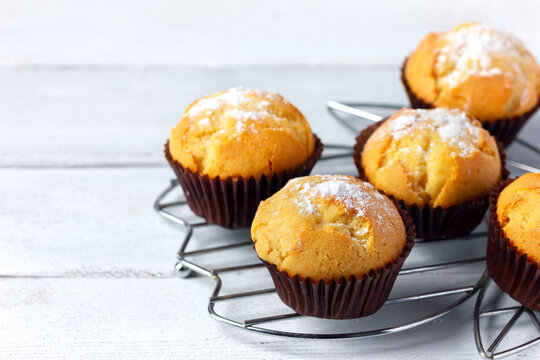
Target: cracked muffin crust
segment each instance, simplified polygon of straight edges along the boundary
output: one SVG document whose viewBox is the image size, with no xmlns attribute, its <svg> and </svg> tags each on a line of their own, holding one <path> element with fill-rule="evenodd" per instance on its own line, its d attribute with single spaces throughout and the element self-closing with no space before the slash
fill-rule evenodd
<svg viewBox="0 0 540 360">
<path fill-rule="evenodd" d="M 263 91 L 238 88 L 233 88 L 226 91 L 207 96 L 195 101 L 187 108 L 180 121 L 171 131 L 169 146 L 170 153 L 173 159 L 189 170 L 200 175 L 208 175 L 211 179 L 219 176 L 223 179 L 230 177 L 234 179 L 241 177 L 246 178 L 252 177 L 259 178 L 263 175 L 270 175 L 295 168 L 305 162 L 314 152 L 315 140 L 307 121 L 301 112 L 279 94 Z"/>
<path fill-rule="evenodd" d="M 484 24 L 472 22 L 460 25 L 448 32 L 428 34 L 407 60 L 404 69 L 404 79 L 415 96 L 433 107 L 452 107 L 464 110 L 482 122 L 494 122 L 499 119 L 510 118 L 523 115 L 532 110 L 538 105 L 540 94 L 540 68 L 534 58 L 517 38 L 489 27 Z"/>
<path fill-rule="evenodd" d="M 528 173 L 523 175 L 504 188 L 498 196 L 496 209 L 497 219 L 503 232 L 505 237 L 509 239 L 512 246 L 516 246 L 519 253 L 525 253 L 530 260 L 540 265 L 540 173 Z"/>
<path fill-rule="evenodd" d="M 314 282 L 321 280 L 328 282 L 334 279 L 349 278 L 354 275 L 359 279 L 363 274 L 382 268 L 399 256 L 406 244 L 406 229 L 398 210 L 392 201 L 380 193 L 370 184 L 354 177 L 341 175 L 317 175 L 298 178 L 289 181 L 285 187 L 260 204 L 251 227 L 251 233 L 258 256 L 265 261 L 276 266 L 278 271 L 286 271 L 289 276 L 298 275 L 300 279 L 310 278 Z"/>
<path fill-rule="evenodd" d="M 368 139 L 363 149 L 361 161 L 366 178 L 377 188 L 409 205 L 417 204 L 420 208 L 427 204 L 432 208 L 440 206 L 444 208 L 463 203 L 487 195 L 501 178 L 502 170 L 501 158 L 494 138 L 483 128 L 479 122 L 460 110 L 440 108 L 428 110 L 403 108 L 386 120 Z"/>
</svg>

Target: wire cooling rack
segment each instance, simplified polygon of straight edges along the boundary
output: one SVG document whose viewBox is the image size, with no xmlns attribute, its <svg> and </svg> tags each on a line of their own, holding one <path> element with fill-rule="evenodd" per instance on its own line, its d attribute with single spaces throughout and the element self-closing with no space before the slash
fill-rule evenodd
<svg viewBox="0 0 540 360">
<path fill-rule="evenodd" d="M 486 297 L 489 286 L 492 282 L 487 271 L 482 279 L 474 311 L 474 336 L 479 355 L 488 359 L 497 359 L 512 355 L 540 343 L 540 323 L 534 311 L 525 307 L 510 299 L 508 295 L 500 290 L 496 285 L 492 287 L 491 296 Z M 362 107 L 374 107 L 395 110 L 400 107 L 390 104 L 342 103 L 328 100 L 327 105 L 328 109 L 335 119 L 355 134 L 360 131 L 335 112 L 338 111 L 356 117 L 371 121 L 380 121 L 382 117 L 362 109 Z M 522 338 L 512 341 L 511 330 L 525 313 L 530 321 L 524 325 L 532 325 L 533 333 L 537 332 L 536 337 L 528 338 Z M 507 159 L 507 165 L 522 170 L 532 172 L 540 172 L 540 169 L 531 166 L 511 159 Z M 536 146 L 518 138 L 515 141 L 536 156 L 540 155 L 540 149 Z M 485 301 L 491 299 L 497 299 L 496 304 L 491 306 L 489 310 L 482 310 Z M 489 325 L 482 330 L 481 319 L 489 318 Z M 509 344 L 502 350 L 496 351 L 505 341 Z M 501 329 L 493 335 L 489 332 L 495 328 Z M 490 344 L 486 350 L 484 344 L 489 338 Z M 513 306 L 504 306 L 509 302 L 514 302 Z M 511 315 L 507 322 L 503 317 Z M 495 324 L 498 319 L 503 323 Z"/>
<path fill-rule="evenodd" d="M 418 240 L 404 267 L 399 273 L 389 298 L 381 309 L 375 314 L 365 318 L 346 320 L 333 320 L 313 318 L 294 313 L 278 299 L 269 275 L 253 251 L 248 230 L 229 230 L 208 224 L 190 211 L 177 180 L 171 180 L 170 184 L 155 200 L 154 207 L 157 212 L 181 228 L 184 234 L 177 255 L 176 273 L 184 278 L 197 274 L 214 280 L 214 288 L 208 301 L 207 310 L 214 319 L 242 329 L 272 335 L 299 338 L 338 339 L 364 338 L 395 333 L 420 326 L 448 314 L 479 291 L 482 296 L 478 298 L 477 309 L 480 305 L 489 277 L 484 264 L 484 256 L 473 256 L 483 253 L 487 233 L 485 223 L 467 237 L 427 242 Z M 338 115 L 337 111 L 369 121 L 379 121 L 382 117 L 364 109 L 373 108 L 388 111 L 402 107 L 394 104 L 344 103 L 329 101 L 326 106 L 335 119 L 356 135 L 360 130 L 354 123 Z M 318 163 L 328 167 L 337 166 L 339 173 L 344 173 L 342 160 L 351 157 L 352 146 L 325 144 L 325 153 Z M 494 354 L 495 349 L 501 341 L 484 352 L 480 331 L 475 328 L 480 355 L 490 358 L 511 354 L 537 343 L 537 339 Z M 539 171 L 535 168 L 508 159 L 507 164 L 526 171 Z M 497 315 L 511 310 L 501 308 L 479 313 L 477 317 Z M 540 153 L 534 146 L 517 139 L 518 143 Z M 431 275 L 445 274 L 437 277 L 437 281 L 427 281 Z M 532 319 L 537 319 L 530 310 L 522 308 L 521 312 L 532 314 Z M 504 337 L 509 333 L 508 329 L 500 333 Z M 540 332 L 538 322 L 533 321 Z M 446 283 L 440 279 L 449 279 Z"/>
</svg>

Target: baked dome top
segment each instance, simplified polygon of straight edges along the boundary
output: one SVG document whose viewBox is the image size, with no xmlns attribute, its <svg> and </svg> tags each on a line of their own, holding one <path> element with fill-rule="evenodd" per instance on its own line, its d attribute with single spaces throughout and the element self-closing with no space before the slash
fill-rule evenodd
<svg viewBox="0 0 540 360">
<path fill-rule="evenodd" d="M 280 95 L 275 93 L 251 89 L 233 88 L 228 90 L 198 99 L 187 108 L 180 121 L 172 130 L 169 141 L 169 148 L 172 158 L 191 171 L 212 178 L 219 176 L 223 179 L 230 177 L 258 178 L 264 175 L 270 175 L 295 168 L 307 160 L 314 151 L 315 141 L 308 122 L 300 111 Z"/>
<path fill-rule="evenodd" d="M 527 51 L 522 42 L 513 36 L 491 28 L 482 23 L 470 22 L 458 26 L 448 32 L 428 34 L 409 58 L 405 67 L 405 77 L 409 86 L 415 95 L 424 101 L 437 107 L 453 107 L 463 109 L 481 121 L 490 121 L 522 115 L 533 109 L 538 103 L 540 95 L 540 68 L 532 55 Z"/>
<path fill-rule="evenodd" d="M 540 173 L 528 173 L 523 175 L 504 188 L 499 195 L 497 202 L 497 217 L 505 236 L 509 239 L 512 245 L 517 247 L 520 253 L 526 253 L 528 258 L 536 262 L 540 265 Z"/>
<path fill-rule="evenodd" d="M 255 243 L 255 248 L 260 258 L 276 266 L 279 271 L 286 270 L 289 276 L 299 275 L 303 280 L 308 277 L 315 281 L 348 278 L 353 275 L 359 278 L 370 271 L 380 269 L 398 257 L 406 243 L 406 230 L 399 212 L 392 201 L 380 193 L 370 184 L 354 177 L 341 175 L 317 175 L 298 178 L 289 181 L 285 187 L 259 205 L 251 230 L 252 239 Z"/>
<path fill-rule="evenodd" d="M 367 141 L 362 152 L 362 166 L 367 179 L 377 188 L 410 205 L 415 204 L 421 207 L 425 205 L 447 208 L 488 194 L 501 177 L 502 166 L 499 151 L 494 138 L 483 128 L 479 122 L 461 110 L 441 108 L 427 110 L 403 108 L 387 119 L 382 125 L 377 128 Z"/>
</svg>

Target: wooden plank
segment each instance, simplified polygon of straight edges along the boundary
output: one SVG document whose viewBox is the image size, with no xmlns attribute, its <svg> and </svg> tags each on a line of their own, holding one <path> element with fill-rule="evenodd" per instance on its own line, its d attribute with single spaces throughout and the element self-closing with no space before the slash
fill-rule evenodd
<svg viewBox="0 0 540 360">
<path fill-rule="evenodd" d="M 153 201 L 162 190 L 168 186 L 173 174 L 169 168 L 132 168 L 33 169 L 0 169 L 0 213 L 9 215 L 0 217 L 0 275 L 25 276 L 94 277 L 169 277 L 175 262 L 175 255 L 182 242 L 185 231 L 181 226 L 167 222 L 153 210 Z M 250 241 L 249 230 L 231 231 L 212 226 L 196 230 L 188 250 L 217 246 L 232 242 Z M 483 256 L 484 244 L 482 239 L 466 241 L 459 247 L 448 244 L 448 248 L 441 252 L 429 244 L 415 251 L 421 261 L 442 262 L 455 260 L 447 256 L 456 256 L 466 248 L 471 257 Z M 322 162 L 315 167 L 314 173 L 335 173 L 356 174 L 350 158 L 326 163 Z M 204 255 L 204 262 L 217 268 L 234 264 L 234 258 Z M 253 250 L 248 246 L 229 253 L 239 253 L 241 263 L 251 263 L 257 259 L 251 257 Z M 189 219 L 197 219 L 185 206 L 179 213 Z M 173 193 L 170 201 L 182 195 L 178 187 Z"/>
<path fill-rule="evenodd" d="M 313 0 L 258 2 L 239 0 L 225 4 L 219 0 L 180 1 L 160 0 L 149 2 L 143 0 L 115 1 L 98 0 L 75 5 L 67 0 L 51 0 L 46 3 L 36 0 L 5 0 L 0 3 L 0 64 L 128 64 L 145 66 L 154 64 L 203 64 L 208 66 L 298 63 L 303 65 L 322 64 L 346 64 L 376 66 L 385 65 L 398 66 L 428 32 L 447 30 L 462 22 L 474 20 L 483 21 L 512 33 L 522 39 L 532 53 L 538 56 L 540 52 L 536 18 L 530 15 L 540 12 L 538 1 L 479 0 L 472 2 L 464 0 L 429 2 L 420 1 L 406 2 L 387 0 L 372 2 L 340 1 L 338 5 L 322 0 Z"/>
<path fill-rule="evenodd" d="M 472 301 L 448 317 L 404 333 L 365 340 L 335 341 L 296 340 L 255 334 L 215 322 L 206 314 L 205 301 L 209 287 L 205 279 L 0 279 L 0 318 L 2 322 L 0 329 L 0 351 L 3 359 L 35 358 L 46 359 L 71 358 L 93 358 L 144 359 L 148 358 L 175 359 L 229 358 L 250 359 L 281 358 L 285 359 L 306 358 L 313 359 L 365 357 L 381 359 L 410 358 L 469 359 L 477 357 L 470 322 Z M 530 349 L 519 356 L 535 358 L 535 349 Z"/>
<path fill-rule="evenodd" d="M 326 142 L 352 144 L 354 136 L 334 121 L 326 111 L 324 104 L 327 99 L 406 103 L 397 70 L 319 67 L 293 67 L 258 67 L 242 69 L 151 68 L 147 69 L 121 68 L 60 69 L 42 68 L 0 68 L 0 117 L 2 124 L 0 135 L 0 167 L 127 166 L 164 166 L 162 148 L 171 128 L 178 120 L 187 104 L 200 96 L 237 85 L 280 91 L 304 112 L 316 133 Z M 536 115 L 521 134 L 530 141 L 535 143 L 534 135 L 540 132 L 540 115 Z M 531 153 L 518 148 L 516 156 L 530 162 L 539 161 Z"/>
<path fill-rule="evenodd" d="M 3 125 L 0 134 L 0 166 L 21 166 L 30 167 L 53 166 L 72 166 L 163 165 L 163 145 L 170 131 L 190 102 L 203 95 L 239 85 L 281 92 L 304 112 L 316 132 L 326 141 L 352 144 L 354 137 L 334 122 L 326 112 L 324 103 L 328 98 L 404 102 L 403 94 L 396 70 L 382 70 L 368 71 L 357 68 L 306 68 L 293 66 L 284 68 L 262 67 L 248 68 L 244 70 L 228 69 L 166 68 L 142 69 L 124 68 L 56 69 L 42 68 L 0 69 L 0 116 Z"/>
<path fill-rule="evenodd" d="M 181 243 L 184 233 L 183 228 L 168 223 L 153 210 L 153 201 L 161 191 L 169 185 L 169 181 L 174 175 L 169 167 L 147 168 L 34 169 L 0 169 L 0 213 L 5 215 L 0 216 L 0 275 L 36 275 L 82 277 L 103 276 L 120 277 L 143 276 L 149 277 L 169 276 L 175 261 L 175 255 Z M 237 235 L 230 231 L 222 231 L 217 235 L 214 227 L 196 231 L 197 247 L 217 245 L 231 237 L 249 240 L 248 230 Z M 342 172 L 354 173 L 353 161 L 348 158 L 346 165 L 334 162 Z M 336 168 L 326 167 L 322 164 L 316 168 L 321 172 L 335 172 Z M 180 196 L 181 192 L 177 190 L 173 195 Z"/>
<path fill-rule="evenodd" d="M 177 229 L 164 223 L 152 209 L 153 199 L 168 182 L 171 172 L 168 168 L 158 168 L 148 172 L 137 169 L 124 169 L 104 171 L 100 169 L 64 170 L 60 169 L 46 170 L 35 170 L 5 169 L 1 171 L 0 213 L 8 215 L 0 217 L 0 236 L 1 240 L 0 263 L 0 274 L 14 274 L 60 276 L 90 276 L 98 270 L 109 269 L 109 276 L 121 277 L 145 274 L 149 277 L 170 273 L 179 241 L 179 234 Z"/>
<path fill-rule="evenodd" d="M 182 233 L 177 227 L 168 224 L 153 211 L 152 202 L 172 176 L 161 155 L 161 143 L 182 110 L 194 97 L 243 82 L 246 86 L 286 89 L 282 93 L 305 111 L 315 130 L 327 141 L 352 143 L 352 136 L 335 125 L 323 108 L 326 98 L 397 101 L 404 98 L 395 71 L 336 68 L 304 68 L 290 67 L 213 70 L 181 68 L 129 69 L 0 69 L 0 113 L 2 125 L 0 137 L 0 296 L 0 353 L 2 358 L 240 358 L 304 358 L 353 357 L 360 353 L 371 358 L 412 358 L 420 355 L 429 358 L 470 358 L 476 356 L 471 329 L 472 300 L 451 316 L 407 333 L 362 341 L 296 341 L 252 334 L 216 323 L 206 313 L 205 304 L 213 285 L 207 278 L 181 279 L 173 278 L 172 269 Z M 249 237 L 248 232 L 232 233 L 210 229 L 197 234 L 197 246 L 211 246 L 236 236 Z M 346 159 L 329 165 L 322 163 L 315 168 L 318 173 L 354 173 L 353 161 Z M 472 274 L 470 270 L 457 270 L 448 276 L 434 274 L 425 278 L 425 286 L 445 281 L 452 283 Z M 243 273 L 224 282 L 224 294 L 244 290 Z M 449 253 L 418 249 L 411 258 L 443 260 Z M 228 255 L 202 259 L 204 264 L 222 266 L 237 259 Z M 472 254 L 483 253 L 484 245 L 480 242 L 454 248 Z M 250 278 L 264 288 L 270 286 L 268 275 L 262 270 Z M 538 117 L 527 127 L 526 135 L 532 140 L 539 124 Z M 241 259 L 253 260 L 253 251 L 248 247 L 236 254 Z M 533 157 L 514 146 L 515 155 Z M 534 357 L 535 348 L 519 355 Z"/>
</svg>

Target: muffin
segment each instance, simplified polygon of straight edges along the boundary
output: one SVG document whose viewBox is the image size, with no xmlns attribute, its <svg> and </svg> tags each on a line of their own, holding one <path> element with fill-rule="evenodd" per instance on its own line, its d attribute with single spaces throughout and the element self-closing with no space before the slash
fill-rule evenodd
<svg viewBox="0 0 540 360">
<path fill-rule="evenodd" d="M 486 260 L 489 272 L 500 288 L 526 307 L 540 312 L 540 173 L 528 173 L 514 180 L 508 180 L 500 183 L 492 193 L 490 199 L 490 206 L 489 231 Z"/>
<path fill-rule="evenodd" d="M 228 90 L 198 99 L 187 108 L 180 121 L 171 131 L 170 138 L 165 147 L 166 158 L 176 174 L 191 209 L 208 222 L 228 228 L 242 228 L 249 227 L 259 203 L 285 185 L 288 180 L 294 177 L 308 175 L 321 154 L 322 145 L 319 139 L 313 134 L 307 121 L 299 110 L 278 94 L 264 91 L 233 88 Z"/>
<path fill-rule="evenodd" d="M 472 22 L 460 25 L 448 32 L 428 34 L 405 62 L 402 71 L 402 80 L 407 92 L 412 106 L 422 108 L 443 107 L 458 108 L 467 112 L 480 121 L 487 130 L 506 146 L 512 142 L 520 129 L 538 107 L 540 95 L 540 68 L 534 58 L 517 38 L 502 32 L 492 29 L 484 24 Z"/>
<path fill-rule="evenodd" d="M 256 252 L 266 265 L 273 279 L 278 294 L 284 303 L 300 314 L 333 319 L 355 318 L 370 315 L 379 309 L 386 300 L 398 273 L 414 243 L 414 227 L 404 211 L 368 183 L 351 176 L 335 175 L 318 175 L 291 179 L 285 187 L 260 204 L 251 227 L 251 234 Z"/>
<path fill-rule="evenodd" d="M 440 108 L 426 110 L 403 108 L 390 117 L 365 129 L 357 138 L 354 157 L 361 178 L 368 181 L 381 191 L 397 201 L 405 208 L 413 219 L 418 237 L 427 240 L 464 236 L 474 229 L 481 220 L 488 206 L 488 194 L 501 178 L 506 176 L 500 151 L 494 138 L 482 127 L 480 123 L 461 110 Z"/>
</svg>

